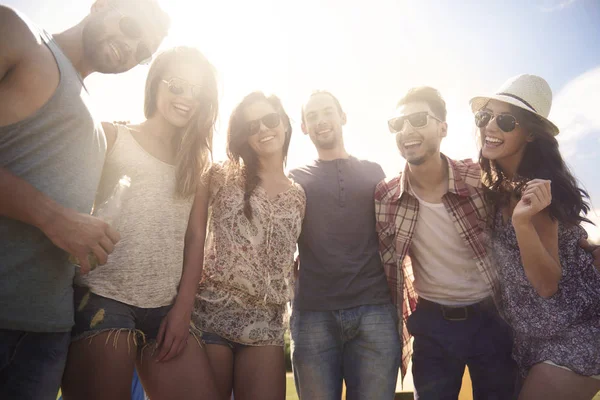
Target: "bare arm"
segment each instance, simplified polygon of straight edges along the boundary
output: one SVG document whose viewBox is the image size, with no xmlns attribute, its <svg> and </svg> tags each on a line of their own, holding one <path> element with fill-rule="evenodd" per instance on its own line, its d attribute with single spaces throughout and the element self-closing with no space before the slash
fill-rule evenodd
<svg viewBox="0 0 600 400">
<path fill-rule="evenodd" d="M 516 234 L 522 261 L 526 276 L 540 297 L 549 298 L 557 292 L 562 273 L 558 250 L 558 221 L 552 221 L 548 213 L 544 211 L 551 201 L 550 181 L 538 180 L 532 180 L 528 184 L 524 194 L 513 212 L 512 219 Z"/>
<path fill-rule="evenodd" d="M 0 4 L 0 85 L 11 69 L 15 67 L 22 57 L 22 52 L 21 47 L 17 41 L 15 44 L 14 35 L 14 31 L 20 23 L 20 19 L 14 10 Z"/>
<path fill-rule="evenodd" d="M 202 276 L 204 256 L 204 249 L 207 225 L 209 196 L 209 188 L 199 182 L 189 219 L 185 239 L 183 270 L 178 292 L 174 306 L 162 322 L 158 333 L 157 344 L 159 349 L 157 360 L 164 362 L 171 360 L 180 354 L 186 346 L 191 317 L 198 285 Z"/>
</svg>

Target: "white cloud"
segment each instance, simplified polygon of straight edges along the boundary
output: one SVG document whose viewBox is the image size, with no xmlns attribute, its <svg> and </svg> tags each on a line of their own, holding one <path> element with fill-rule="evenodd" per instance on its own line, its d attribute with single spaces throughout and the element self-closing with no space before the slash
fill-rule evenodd
<svg viewBox="0 0 600 400">
<path fill-rule="evenodd" d="M 597 107 L 600 103 L 600 66 L 585 73 L 570 81 L 565 86 L 555 97 L 553 102 L 552 111 L 549 118 L 558 126 L 561 131 L 557 138 L 560 144 L 562 152 L 566 158 L 573 156 L 577 149 L 576 144 L 589 135 L 600 133 L 600 114 Z"/>
<path fill-rule="evenodd" d="M 589 223 L 584 223 L 583 226 L 586 230 L 589 236 L 589 240 L 597 244 L 600 244 L 600 209 L 596 209 L 590 211 L 587 216 L 595 225 L 587 224 Z"/>
<path fill-rule="evenodd" d="M 540 6 L 541 11 L 546 12 L 560 11 L 568 7 L 573 4 L 577 0 L 544 0 Z"/>
</svg>

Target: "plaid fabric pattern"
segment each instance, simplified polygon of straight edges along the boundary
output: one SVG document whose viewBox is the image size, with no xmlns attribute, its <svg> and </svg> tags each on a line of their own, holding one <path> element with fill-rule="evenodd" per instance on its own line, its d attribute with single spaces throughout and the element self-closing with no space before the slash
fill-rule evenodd
<svg viewBox="0 0 600 400">
<path fill-rule="evenodd" d="M 417 199 L 409 192 L 406 170 L 400 175 L 380 182 L 376 187 L 375 194 L 376 227 L 380 244 L 380 253 L 390 289 L 393 302 L 396 306 L 399 318 L 399 331 L 402 335 L 403 346 L 401 372 L 404 377 L 411 356 L 410 335 L 406 327 L 406 320 L 415 308 L 418 300 L 413 284 L 414 277 L 410 258 L 408 254 L 419 213 L 419 204 Z M 480 165 L 470 160 L 455 161 L 443 156 L 448 163 L 449 179 L 448 192 L 443 196 L 442 200 L 449 215 L 466 246 L 472 250 L 477 266 L 485 281 L 489 285 L 495 299 L 498 292 L 497 275 L 487 251 L 487 233 L 486 228 L 487 210 L 480 178 Z"/>
</svg>

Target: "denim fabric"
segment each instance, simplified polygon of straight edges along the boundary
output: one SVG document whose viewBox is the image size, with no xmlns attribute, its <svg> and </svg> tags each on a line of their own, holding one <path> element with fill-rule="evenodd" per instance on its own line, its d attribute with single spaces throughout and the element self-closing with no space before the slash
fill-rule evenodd
<svg viewBox="0 0 600 400">
<path fill-rule="evenodd" d="M 485 301 L 469 307 L 465 320 L 448 320 L 449 312 L 434 303 L 419 303 L 415 311 L 408 319 L 407 328 L 414 337 L 413 348 L 412 369 L 416 400 L 457 400 L 460 391 L 465 366 L 468 366 L 473 388 L 474 400 L 506 400 L 514 397 L 517 378 L 516 364 L 511 356 L 512 344 L 512 334 L 510 328 L 499 316 L 492 302 Z"/>
<path fill-rule="evenodd" d="M 220 345 L 229 347 L 235 354 L 239 350 L 250 346 L 243 344 L 234 342 L 220 336 L 212 332 L 202 331 L 201 337 L 203 342 L 208 345 Z"/>
<path fill-rule="evenodd" d="M 145 341 L 151 341 L 157 338 L 161 322 L 173 306 L 167 306 L 155 308 L 141 308 L 133 306 L 108 298 L 103 297 L 90 292 L 88 288 L 75 285 L 75 325 L 72 332 L 73 340 L 89 337 L 103 331 L 123 329 L 134 331 L 142 331 Z"/>
<path fill-rule="evenodd" d="M 39 400 L 55 400 L 58 392 L 66 361 L 70 338 L 70 332 L 48 333 L 41 333 L 20 331 L 0 330 L 0 399 Z"/>
<path fill-rule="evenodd" d="M 315 311 L 293 310 L 291 321 L 291 331 L 293 343 L 292 359 L 296 386 L 300 398 L 306 400 L 340 400 L 342 391 L 342 379 L 346 384 L 347 400 L 381 400 L 393 399 L 400 362 L 401 349 L 397 326 L 398 319 L 395 307 L 390 303 L 382 305 L 368 305 L 334 311 Z"/>
</svg>

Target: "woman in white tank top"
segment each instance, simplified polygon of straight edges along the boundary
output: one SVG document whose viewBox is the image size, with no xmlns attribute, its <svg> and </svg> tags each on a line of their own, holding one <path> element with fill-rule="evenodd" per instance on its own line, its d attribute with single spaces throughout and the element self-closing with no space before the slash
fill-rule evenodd
<svg viewBox="0 0 600 400">
<path fill-rule="evenodd" d="M 114 225 L 122 237 L 105 265 L 98 267 L 87 275 L 77 277 L 75 291 L 75 326 L 63 382 L 64 399 L 129 399 L 134 366 L 138 371 L 146 393 L 154 400 L 167 399 L 214 399 L 218 396 L 205 349 L 201 345 L 200 333 L 190 321 L 196 289 L 202 273 L 202 263 L 183 265 L 184 237 L 193 199 L 201 173 L 208 167 L 214 125 L 218 112 L 218 95 L 214 68 L 198 50 L 186 47 L 178 47 L 166 51 L 157 57 L 150 69 L 146 83 L 144 108 L 146 120 L 138 125 L 123 125 L 103 124 L 109 145 L 96 205 L 105 200 L 122 175 L 131 177 L 131 186 L 123 197 L 121 211 Z"/>
</svg>

